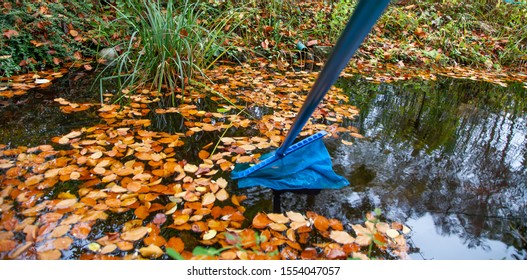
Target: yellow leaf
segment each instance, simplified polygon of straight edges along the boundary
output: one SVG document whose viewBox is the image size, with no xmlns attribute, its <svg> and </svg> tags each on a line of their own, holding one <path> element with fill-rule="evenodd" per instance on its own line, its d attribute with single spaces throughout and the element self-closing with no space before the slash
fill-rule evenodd
<svg viewBox="0 0 527 280">
<path fill-rule="evenodd" d="M 95 242 L 88 244 L 88 249 L 94 252 L 98 252 L 100 250 L 101 246 L 101 245 Z"/>
<path fill-rule="evenodd" d="M 208 231 L 203 235 L 203 240 L 209 240 L 215 237 L 217 233 L 217 231 L 212 229 Z"/>
</svg>

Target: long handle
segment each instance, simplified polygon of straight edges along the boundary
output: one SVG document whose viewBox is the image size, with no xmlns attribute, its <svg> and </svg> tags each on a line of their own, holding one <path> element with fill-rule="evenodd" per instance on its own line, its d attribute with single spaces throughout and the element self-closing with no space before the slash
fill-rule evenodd
<svg viewBox="0 0 527 280">
<path fill-rule="evenodd" d="M 375 23 L 389 4 L 390 0 L 361 0 L 358 4 L 345 29 L 342 33 L 327 61 L 310 91 L 307 97 L 281 147 L 277 149 L 276 153 L 279 157 L 283 157 L 286 151 L 293 142 L 311 116 L 314 111 L 329 89 L 336 81 L 340 75 L 341 71 L 345 68 L 351 58 L 372 28 Z"/>
</svg>

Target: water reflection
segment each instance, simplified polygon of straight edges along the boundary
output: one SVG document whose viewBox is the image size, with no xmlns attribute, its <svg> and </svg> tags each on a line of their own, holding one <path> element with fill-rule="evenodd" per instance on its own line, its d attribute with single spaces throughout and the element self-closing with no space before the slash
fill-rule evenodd
<svg viewBox="0 0 527 280">
<path fill-rule="evenodd" d="M 379 206 L 388 218 L 406 222 L 413 227 L 412 257 L 431 259 L 523 259 L 527 257 L 526 233 L 527 219 L 527 126 L 526 91 L 519 85 L 511 85 L 507 88 L 468 80 L 441 79 L 437 81 L 415 81 L 396 84 L 370 84 L 356 78 L 342 81 L 338 84 L 352 97 L 351 103 L 361 108 L 361 116 L 348 124 L 359 128 L 366 139 L 357 141 L 350 147 L 332 139 L 326 142 L 332 156 L 336 171 L 349 179 L 351 186 L 338 191 L 328 190 L 310 199 L 298 194 L 283 194 L 282 199 L 282 210 L 304 211 L 313 209 L 322 214 L 357 223 L 365 212 Z M 261 198 L 251 198 L 255 204 L 273 198 L 269 191 Z"/>
<path fill-rule="evenodd" d="M 526 182 L 527 126 L 525 104 L 526 91 L 517 84 L 504 88 L 490 84 L 465 80 L 442 79 L 436 82 L 417 81 L 396 85 L 368 85 L 364 87 L 377 87 L 377 93 L 362 101 L 363 112 L 354 123 L 369 140 L 359 141 L 352 148 L 335 144 L 334 163 L 340 166 L 340 170 L 357 184 L 351 187 L 358 193 L 368 192 L 379 201 L 375 204 L 386 211 L 392 218 L 417 220 L 430 214 L 436 228 L 435 232 L 427 232 L 431 238 L 425 244 L 414 244 L 423 250 L 428 242 L 434 243 L 434 236 L 455 236 L 461 239 L 467 250 L 495 251 L 491 240 L 498 240 L 521 251 L 521 256 L 525 257 L 525 244 L 511 237 L 511 223 L 525 225 L 527 210 Z M 463 254 L 443 255 L 448 246 L 421 253 L 428 259 L 443 256 L 447 258 L 463 258 Z M 356 80 L 342 83 L 347 87 L 357 84 Z M 512 253 L 499 258 L 513 258 Z M 421 234 L 420 229 L 416 228 L 416 235 Z M 474 255 L 465 255 L 470 258 L 479 258 Z"/>
</svg>

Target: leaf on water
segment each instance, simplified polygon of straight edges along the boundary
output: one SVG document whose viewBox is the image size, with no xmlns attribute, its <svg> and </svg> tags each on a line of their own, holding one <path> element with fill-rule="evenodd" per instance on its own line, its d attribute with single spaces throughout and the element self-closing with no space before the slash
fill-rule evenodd
<svg viewBox="0 0 527 280">
<path fill-rule="evenodd" d="M 162 249 L 161 251 L 161 248 L 153 244 L 150 245 L 139 249 L 140 254 L 144 257 L 149 258 L 157 258 L 161 257 L 164 253 Z"/>
<path fill-rule="evenodd" d="M 209 192 L 204 195 L 203 196 L 202 201 L 202 205 L 208 205 L 214 203 L 215 199 L 216 201 L 216 196 L 212 193 Z"/>
<path fill-rule="evenodd" d="M 101 249 L 101 245 L 95 242 L 91 242 L 93 243 L 88 244 L 87 248 L 91 251 L 96 252 L 97 252 Z"/>
<path fill-rule="evenodd" d="M 203 240 L 209 240 L 215 237 L 217 233 L 217 231 L 212 229 L 208 231 L 203 235 Z"/>
<path fill-rule="evenodd" d="M 332 232 L 331 230 L 330 237 L 331 239 L 338 243 L 343 244 L 353 243 L 355 240 L 353 237 L 346 232 L 344 231 L 333 230 Z"/>
<path fill-rule="evenodd" d="M 174 249 L 176 252 L 181 253 L 184 249 L 185 244 L 184 243 L 181 238 L 177 237 L 171 237 L 168 241 L 166 245 L 166 247 Z"/>
<path fill-rule="evenodd" d="M 50 235 L 51 237 L 56 238 L 61 237 L 67 233 L 68 233 L 71 227 L 70 225 L 60 225 L 55 228 Z"/>
<path fill-rule="evenodd" d="M 386 231 L 386 235 L 392 238 L 395 238 L 399 236 L 400 234 L 397 230 L 393 229 L 389 229 Z"/>
<path fill-rule="evenodd" d="M 134 213 L 137 218 L 141 219 L 145 219 L 149 215 L 149 211 L 148 207 L 147 207 L 143 205 L 140 206 L 134 210 Z"/>
<path fill-rule="evenodd" d="M 262 213 L 258 213 L 253 219 L 252 224 L 254 228 L 261 229 L 266 228 L 271 222 L 271 221 L 267 216 L 267 215 Z"/>
<path fill-rule="evenodd" d="M 117 249 L 117 245 L 115 244 L 109 244 L 105 246 L 100 250 L 101 255 L 102 254 L 107 254 L 111 253 Z"/>
<path fill-rule="evenodd" d="M 371 243 L 372 239 L 371 236 L 363 235 L 358 235 L 355 239 L 355 243 L 361 246 L 367 246 Z"/>
<path fill-rule="evenodd" d="M 7 240 L 3 239 L 5 240 L 0 240 L 0 252 L 7 252 L 13 250 L 17 245 L 17 243 L 13 240 Z"/>
<path fill-rule="evenodd" d="M 326 217 L 319 215 L 317 215 L 314 220 L 314 224 L 315 228 L 322 232 L 324 232 L 328 230 L 329 226 L 329 221 Z"/>
<path fill-rule="evenodd" d="M 296 239 L 295 230 L 291 228 L 289 228 L 286 232 L 286 237 L 291 241 L 296 242 Z"/>
<path fill-rule="evenodd" d="M 289 219 L 294 222 L 304 222 L 306 221 L 305 217 L 301 214 L 296 212 L 289 211 L 285 213 Z"/>
<path fill-rule="evenodd" d="M 37 253 L 39 261 L 40 260 L 59 260 L 61 257 L 61 253 L 58 249 L 54 249 L 52 250 L 45 251 L 43 252 L 39 252 Z"/>
<path fill-rule="evenodd" d="M 181 214 L 174 217 L 173 216 L 174 221 L 174 225 L 182 225 L 186 223 L 190 218 L 191 217 L 187 214 Z"/>
<path fill-rule="evenodd" d="M 77 198 L 72 198 L 70 199 L 66 199 L 62 200 L 55 205 L 55 208 L 58 209 L 63 209 L 68 208 L 76 204 L 77 202 Z"/>
<path fill-rule="evenodd" d="M 411 229 L 404 225 L 403 224 L 402 231 L 404 235 L 405 233 L 405 235 L 410 233 L 411 231 Z"/>
<path fill-rule="evenodd" d="M 205 150 L 201 150 L 198 155 L 200 159 L 205 159 L 209 158 L 210 154 L 209 152 Z"/>
<path fill-rule="evenodd" d="M 272 229 L 276 231 L 282 232 L 283 231 L 287 229 L 287 226 L 283 224 L 279 223 L 271 223 L 270 222 L 269 227 Z"/>
<path fill-rule="evenodd" d="M 271 214 L 267 214 L 268 218 L 275 222 L 276 223 L 284 224 L 290 222 L 290 219 L 282 214 L 270 213 Z"/>
<path fill-rule="evenodd" d="M 67 236 L 63 237 L 61 237 L 54 240 L 53 242 L 55 249 L 64 250 L 68 250 L 73 242 L 73 239 Z"/>
<path fill-rule="evenodd" d="M 148 227 L 137 227 L 121 234 L 121 239 L 125 240 L 126 241 L 136 241 L 142 238 L 148 233 L 149 229 Z"/>
<path fill-rule="evenodd" d="M 226 188 L 228 184 L 228 183 L 224 178 L 220 178 L 216 180 L 216 184 L 221 188 Z"/>
<path fill-rule="evenodd" d="M 229 195 L 225 189 L 223 189 L 219 190 L 216 194 L 216 198 L 220 201 L 224 201 L 228 199 L 229 197 Z"/>
<path fill-rule="evenodd" d="M 183 169 L 185 169 L 183 170 L 190 173 L 194 173 L 199 169 L 198 166 L 191 164 L 186 164 Z"/>
</svg>

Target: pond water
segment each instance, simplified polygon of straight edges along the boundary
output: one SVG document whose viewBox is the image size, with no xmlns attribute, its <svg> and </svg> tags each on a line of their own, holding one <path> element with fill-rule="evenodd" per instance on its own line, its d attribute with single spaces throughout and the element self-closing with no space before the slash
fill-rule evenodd
<svg viewBox="0 0 527 280">
<path fill-rule="evenodd" d="M 526 232 L 527 218 L 527 126 L 526 91 L 520 84 L 512 84 L 505 88 L 484 82 L 446 78 L 435 81 L 418 80 L 391 84 L 372 84 L 358 78 L 340 80 L 338 85 L 351 96 L 350 102 L 361 109 L 361 115 L 349 124 L 358 128 L 365 138 L 355 140 L 351 147 L 336 140 L 327 140 L 326 145 L 332 156 L 335 170 L 349 180 L 351 185 L 340 190 L 324 190 L 318 195 L 287 193 L 281 195 L 279 205 L 282 211 L 303 211 L 315 209 L 318 213 L 353 223 L 360 222 L 361 214 L 376 208 L 382 209 L 386 218 L 403 222 L 413 230 L 410 235 L 411 259 L 525 259 L 527 255 Z M 270 190 L 260 189 L 246 192 L 255 208 L 271 207 L 273 196 Z"/>
<path fill-rule="evenodd" d="M 234 193 L 248 195 L 246 217 L 252 217 L 256 212 L 287 211 L 313 211 L 331 218 L 337 218 L 346 223 L 361 223 L 366 212 L 380 207 L 385 218 L 402 222 L 412 229 L 409 240 L 411 259 L 527 259 L 527 91 L 519 84 L 511 84 L 507 87 L 462 79 L 440 78 L 436 81 L 415 80 L 388 84 L 375 84 L 356 77 L 342 79 L 337 84 L 351 97 L 350 103 L 360 108 L 361 112 L 356 119 L 345 124 L 358 128 L 365 139 L 345 139 L 354 142 L 352 146 L 345 145 L 338 139 L 326 139 L 325 143 L 332 157 L 335 170 L 349 180 L 351 185 L 339 190 L 323 190 L 318 194 L 282 193 L 279 202 L 271 190 L 262 188 L 234 189 Z M 90 90 L 92 79 L 78 79 L 76 74 L 59 80 L 57 86 L 18 98 L 0 108 L 0 144 L 32 146 L 49 143 L 52 137 L 99 122 L 95 110 L 66 115 L 61 112 L 53 99 L 59 96 L 75 102 L 97 98 L 97 89 Z M 180 129 L 181 119 L 164 117 L 153 120 L 153 129 Z M 187 149 L 189 158 L 194 158 L 204 142 L 212 142 L 219 134 L 207 138 Z M 131 211 L 109 218 L 108 225 L 130 219 Z M 79 256 L 73 249 L 71 259 Z"/>
</svg>

